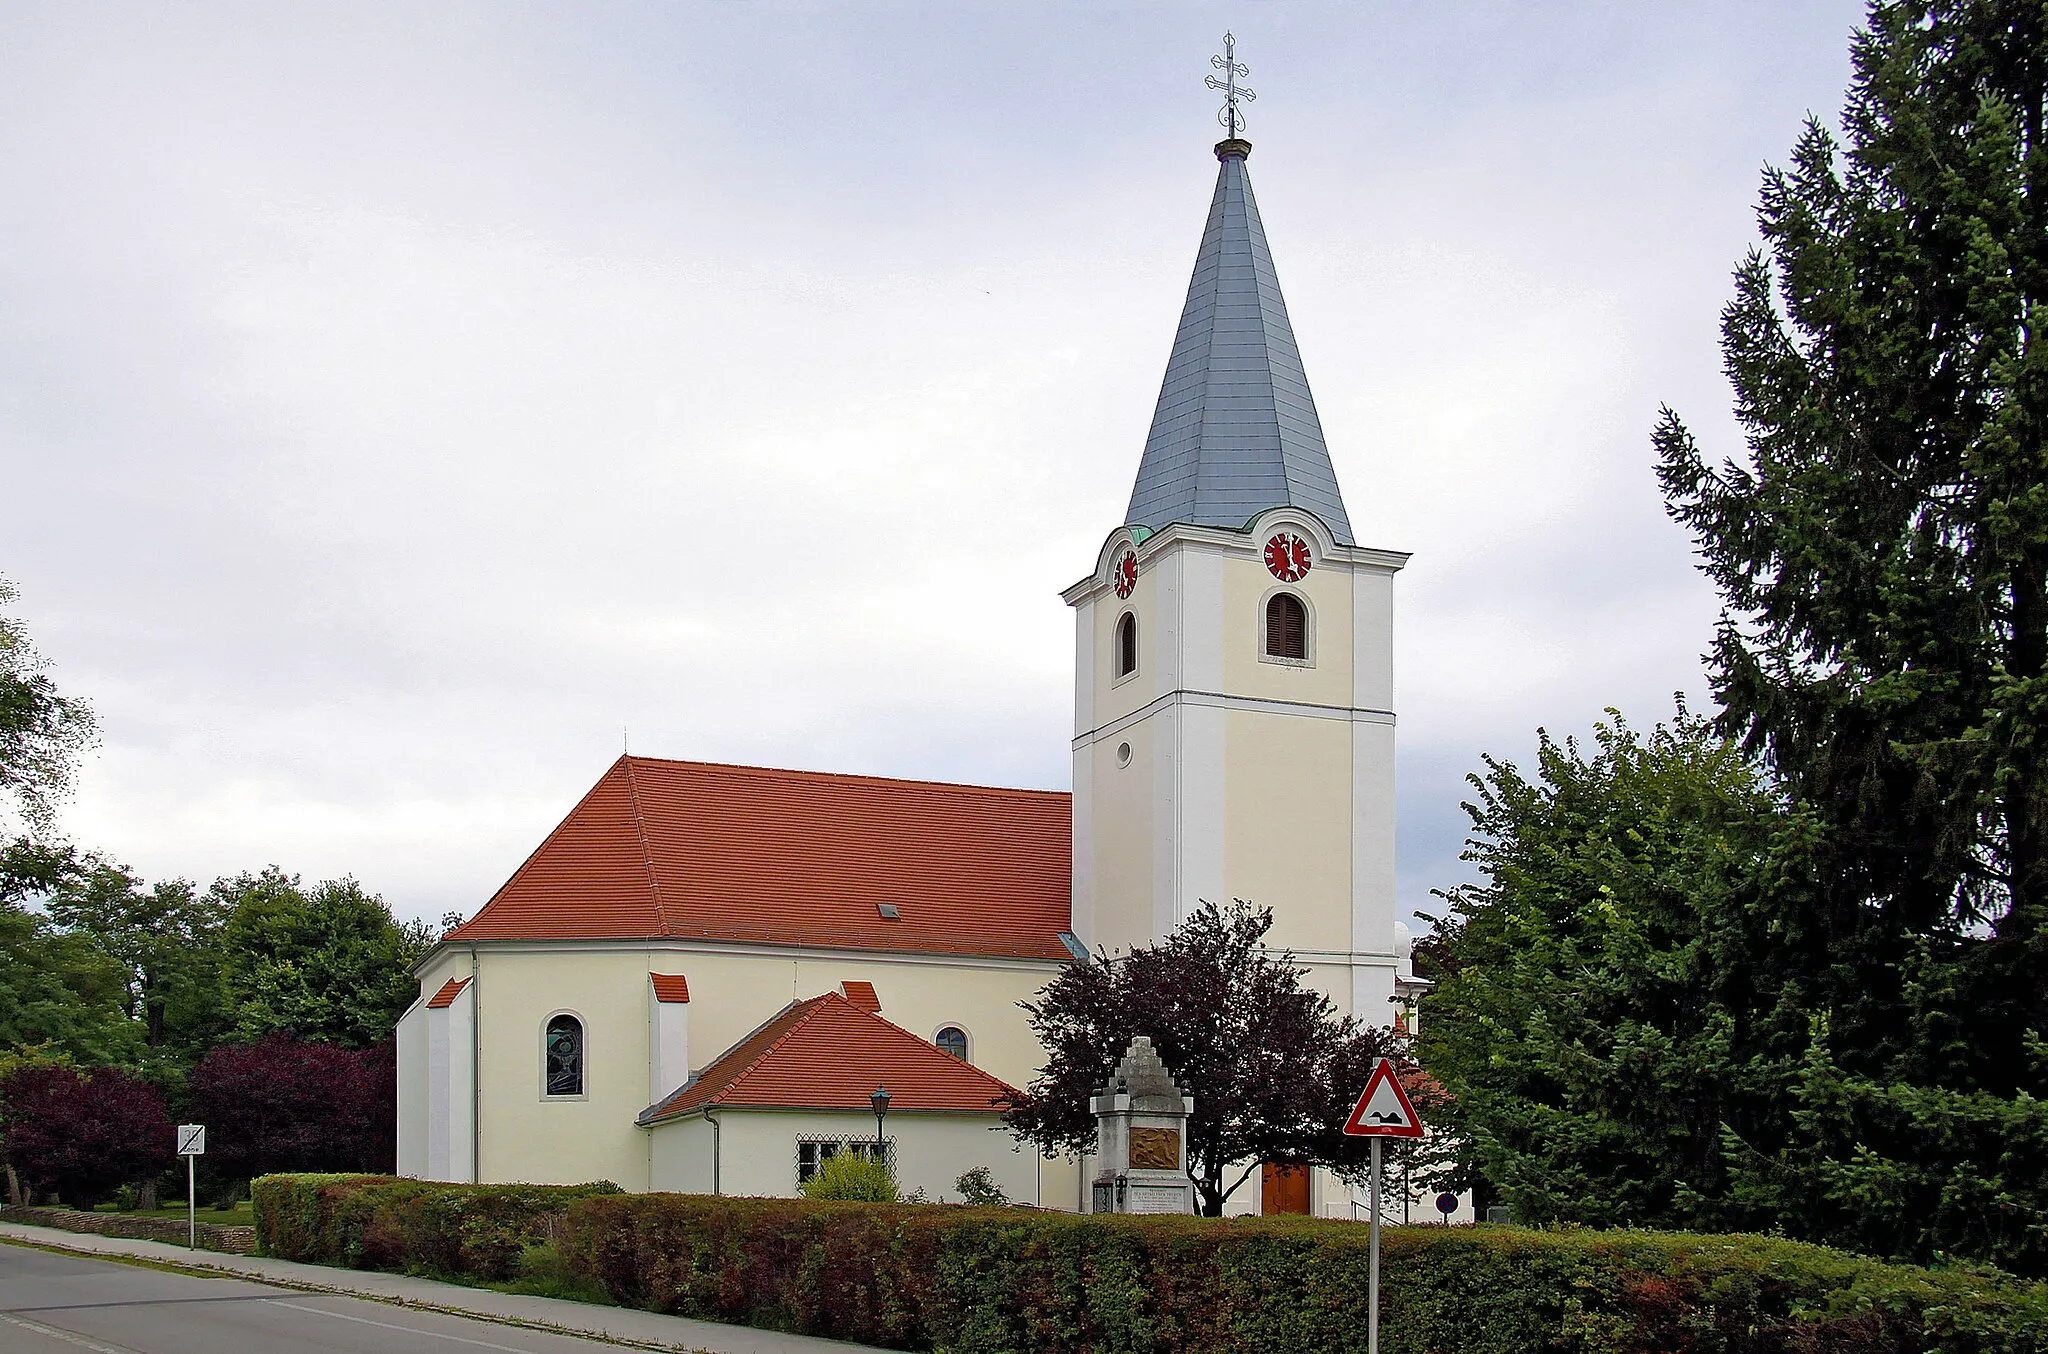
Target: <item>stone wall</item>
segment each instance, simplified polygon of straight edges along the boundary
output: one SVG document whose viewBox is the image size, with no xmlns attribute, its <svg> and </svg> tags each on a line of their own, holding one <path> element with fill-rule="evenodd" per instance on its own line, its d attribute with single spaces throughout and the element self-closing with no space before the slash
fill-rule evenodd
<svg viewBox="0 0 2048 1354">
<path fill-rule="evenodd" d="M 188 1223 L 179 1220 L 79 1211 L 70 1209 L 8 1206 L 0 1208 L 0 1220 L 62 1229 L 69 1231 L 166 1242 L 183 1245 L 188 1241 Z M 199 1249 L 236 1254 L 253 1254 L 255 1249 L 254 1227 L 200 1223 L 195 1230 Z"/>
</svg>

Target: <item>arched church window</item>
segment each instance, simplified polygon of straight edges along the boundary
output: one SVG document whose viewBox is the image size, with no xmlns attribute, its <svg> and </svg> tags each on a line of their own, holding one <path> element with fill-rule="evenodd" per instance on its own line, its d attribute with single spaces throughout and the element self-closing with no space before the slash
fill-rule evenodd
<svg viewBox="0 0 2048 1354">
<path fill-rule="evenodd" d="M 556 1014 L 547 1020 L 544 1036 L 544 1087 L 546 1096 L 580 1097 L 584 1092 L 585 1062 L 585 1038 L 583 1023 L 573 1014 Z"/>
<path fill-rule="evenodd" d="M 936 1046 L 943 1052 L 964 1062 L 969 1060 L 969 1041 L 965 1031 L 955 1026 L 947 1026 L 938 1031 L 934 1039 Z"/>
<path fill-rule="evenodd" d="M 1134 613 L 1125 612 L 1118 620 L 1115 632 L 1115 652 L 1114 675 L 1119 678 L 1135 673 L 1138 664 L 1137 623 Z"/>
<path fill-rule="evenodd" d="M 1276 592 L 1269 599 L 1266 610 L 1266 638 L 1265 651 L 1268 656 L 1288 659 L 1305 660 L 1307 656 L 1307 611 L 1299 598 L 1289 592 Z"/>
</svg>

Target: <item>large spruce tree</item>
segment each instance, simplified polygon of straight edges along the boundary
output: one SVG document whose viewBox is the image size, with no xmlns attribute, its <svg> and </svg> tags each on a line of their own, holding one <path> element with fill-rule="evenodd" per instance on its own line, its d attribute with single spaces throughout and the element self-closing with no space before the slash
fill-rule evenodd
<svg viewBox="0 0 2048 1354">
<path fill-rule="evenodd" d="M 1715 467 L 1668 410 L 1655 438 L 1672 513 L 1692 531 L 1727 609 L 1709 660 L 1726 731 L 1766 758 L 1786 792 L 1814 815 L 1812 886 L 1762 898 L 1768 941 L 1745 960 L 1758 985 L 1807 1011 L 1812 1034 L 1785 1110 L 1796 1129 L 1780 1144 L 1755 1144 L 1735 1187 L 1797 1229 L 1883 1252 L 1963 1250 L 2041 1271 L 2048 1249 L 2048 901 L 2048 361 L 2040 332 L 2048 299 L 2048 7 L 2039 0 L 1917 0 L 1875 4 L 1854 46 L 1855 76 L 1839 139 L 1811 122 L 1787 169 L 1767 174 L 1759 214 L 1766 247 L 1745 261 L 1723 321 L 1723 347 L 1749 454 Z"/>
</svg>

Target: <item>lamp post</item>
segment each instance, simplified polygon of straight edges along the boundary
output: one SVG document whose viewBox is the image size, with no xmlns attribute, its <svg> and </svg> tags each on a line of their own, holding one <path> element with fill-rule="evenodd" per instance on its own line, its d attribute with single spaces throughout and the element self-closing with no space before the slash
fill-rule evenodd
<svg viewBox="0 0 2048 1354">
<path fill-rule="evenodd" d="M 877 1089 L 872 1093 L 870 1100 L 877 1122 L 876 1154 L 874 1159 L 886 1165 L 884 1131 L 884 1122 L 891 1097 L 883 1086 L 878 1085 Z"/>
</svg>

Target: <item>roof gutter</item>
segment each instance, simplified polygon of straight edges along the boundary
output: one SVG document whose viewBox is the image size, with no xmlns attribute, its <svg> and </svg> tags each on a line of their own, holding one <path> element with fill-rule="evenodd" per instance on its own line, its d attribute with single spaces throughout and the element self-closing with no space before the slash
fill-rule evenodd
<svg viewBox="0 0 2048 1354">
<path fill-rule="evenodd" d="M 722 1195 L 721 1166 L 721 1153 L 722 1145 L 720 1120 L 707 1108 L 703 1115 L 712 1128 L 712 1195 L 718 1196 Z"/>
</svg>

